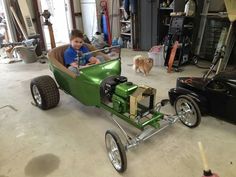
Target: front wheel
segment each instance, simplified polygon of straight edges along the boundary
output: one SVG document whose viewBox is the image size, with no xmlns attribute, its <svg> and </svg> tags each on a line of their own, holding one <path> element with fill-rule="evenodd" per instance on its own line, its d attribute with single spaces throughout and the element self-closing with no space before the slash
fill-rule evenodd
<svg viewBox="0 0 236 177">
<path fill-rule="evenodd" d="M 194 128 L 198 126 L 200 124 L 201 120 L 201 113 L 197 104 L 191 97 L 184 95 L 182 95 L 177 98 L 175 102 L 175 107 L 176 113 L 179 117 L 182 123 L 188 127 L 190 128 Z"/>
<path fill-rule="evenodd" d="M 111 162 L 113 166 L 116 170 L 116 171 L 120 173 L 124 172 L 127 168 L 127 159 L 125 149 L 121 141 L 121 140 L 115 131 L 109 130 L 107 130 L 105 135 L 105 139 L 106 147 L 109 159 Z"/>
</svg>

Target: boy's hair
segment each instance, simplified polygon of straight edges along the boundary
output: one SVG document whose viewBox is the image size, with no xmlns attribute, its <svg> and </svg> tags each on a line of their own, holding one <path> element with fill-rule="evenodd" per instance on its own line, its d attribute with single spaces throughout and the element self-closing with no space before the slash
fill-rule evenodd
<svg viewBox="0 0 236 177">
<path fill-rule="evenodd" d="M 82 31 L 75 29 L 73 29 L 70 34 L 70 40 L 72 40 L 77 37 L 83 39 L 84 37 L 84 33 L 83 35 Z"/>
</svg>

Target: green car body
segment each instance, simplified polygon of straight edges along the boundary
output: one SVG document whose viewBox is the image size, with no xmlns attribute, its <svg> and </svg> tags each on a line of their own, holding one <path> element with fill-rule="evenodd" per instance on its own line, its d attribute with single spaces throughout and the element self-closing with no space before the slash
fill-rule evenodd
<svg viewBox="0 0 236 177">
<path fill-rule="evenodd" d="M 80 75 L 75 78 L 73 78 L 62 71 L 55 67 L 54 67 L 52 63 L 50 63 L 50 68 L 53 73 L 56 80 L 61 89 L 75 98 L 85 105 L 90 106 L 96 106 L 100 107 L 101 105 L 100 92 L 100 85 L 102 81 L 106 78 L 110 76 L 114 76 L 122 74 L 121 73 L 121 61 L 118 57 L 118 59 L 111 60 L 104 63 L 99 64 L 95 65 L 91 65 L 90 67 L 84 68 L 80 70 Z"/>
</svg>

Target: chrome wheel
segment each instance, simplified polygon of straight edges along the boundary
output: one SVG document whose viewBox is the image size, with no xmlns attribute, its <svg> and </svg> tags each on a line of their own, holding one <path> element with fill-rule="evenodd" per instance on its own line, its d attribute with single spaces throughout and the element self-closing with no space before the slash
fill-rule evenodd
<svg viewBox="0 0 236 177">
<path fill-rule="evenodd" d="M 201 116 L 200 110 L 199 110 L 198 106 L 193 99 L 187 96 L 181 96 L 179 97 L 178 97 L 175 103 L 175 106 L 176 112 L 183 124 L 191 128 L 198 126 L 200 122 Z"/>
<path fill-rule="evenodd" d="M 41 105 L 42 103 L 42 99 L 38 89 L 36 85 L 33 85 L 32 89 L 33 95 L 34 98 L 38 105 Z"/>
<path fill-rule="evenodd" d="M 125 152 L 124 147 L 119 137 L 114 131 L 109 130 L 106 132 L 105 139 L 106 147 L 108 155 L 110 161 L 114 167 L 118 172 L 124 172 L 126 169 L 127 165 L 127 161 Z"/>
<path fill-rule="evenodd" d="M 106 137 L 106 145 L 108 153 L 109 158 L 111 162 L 117 170 L 120 170 L 121 168 L 121 156 L 119 152 L 118 147 L 115 141 L 111 135 L 109 133 Z"/>
</svg>

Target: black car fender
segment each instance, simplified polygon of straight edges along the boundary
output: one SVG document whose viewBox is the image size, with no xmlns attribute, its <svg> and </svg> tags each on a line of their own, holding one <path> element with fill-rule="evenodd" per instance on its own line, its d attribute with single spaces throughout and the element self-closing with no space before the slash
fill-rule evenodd
<svg viewBox="0 0 236 177">
<path fill-rule="evenodd" d="M 203 114 L 207 113 L 208 108 L 207 99 L 202 95 L 189 90 L 184 88 L 179 87 L 177 88 L 173 88 L 169 90 L 169 96 L 170 102 L 173 106 L 176 100 L 179 96 L 184 95 L 191 97 L 197 104 L 198 105 L 201 112 Z"/>
</svg>

